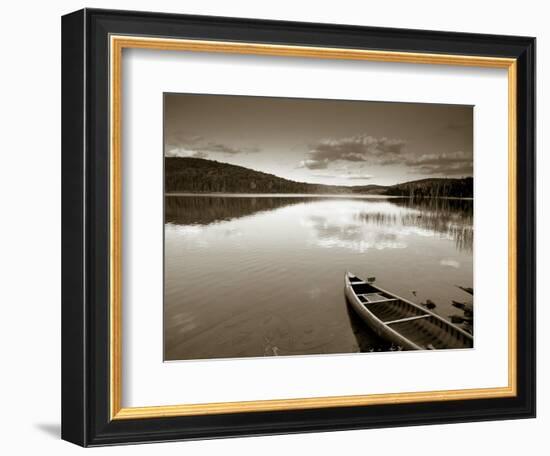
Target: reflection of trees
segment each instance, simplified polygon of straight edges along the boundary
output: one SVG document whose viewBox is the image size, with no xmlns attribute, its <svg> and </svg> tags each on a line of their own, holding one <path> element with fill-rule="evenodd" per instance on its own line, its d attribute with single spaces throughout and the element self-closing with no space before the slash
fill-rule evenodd
<svg viewBox="0 0 550 456">
<path fill-rule="evenodd" d="M 455 241 L 458 250 L 472 251 L 473 247 L 473 200 L 447 199 L 392 199 L 388 202 L 394 205 L 408 209 L 397 214 L 380 212 L 361 212 L 357 215 L 357 219 L 365 223 L 380 225 L 394 225 L 398 223 L 406 227 L 416 227 L 437 233 Z"/>
<path fill-rule="evenodd" d="M 460 199 L 419 199 L 397 198 L 380 200 L 368 200 L 371 207 L 364 210 L 353 211 L 352 223 L 346 223 L 321 214 L 311 216 L 307 219 L 315 229 L 319 238 L 328 241 L 354 243 L 362 243 L 362 249 L 367 248 L 403 247 L 396 238 L 396 227 L 416 227 L 454 240 L 458 250 L 473 251 L 473 201 Z M 250 197 L 204 196 L 165 196 L 165 222 L 187 225 L 196 224 L 204 225 L 216 222 L 230 220 L 301 203 L 317 201 L 339 201 L 322 197 Z M 376 226 L 382 228 L 376 232 L 364 232 L 365 225 Z M 396 211 L 387 210 L 388 203 L 403 209 Z M 377 210 L 378 203 L 386 204 L 386 207 L 382 206 Z M 358 203 L 364 200 L 352 200 Z"/>
<path fill-rule="evenodd" d="M 403 200 L 391 200 L 392 203 L 400 206 L 418 210 L 420 211 L 420 217 L 416 217 L 416 225 L 447 236 L 455 241 L 457 249 L 461 251 L 463 250 L 472 251 L 473 247 L 473 238 L 474 234 L 473 225 L 473 215 L 474 204 L 473 200 L 463 199 L 405 199 Z M 407 220 L 402 223 L 406 224 Z"/>
<path fill-rule="evenodd" d="M 420 198 L 416 199 L 406 198 L 395 198 L 387 200 L 395 205 L 412 209 L 428 211 L 461 213 L 465 217 L 473 217 L 473 200 L 471 199 L 434 198 Z"/>
<path fill-rule="evenodd" d="M 204 225 L 220 221 L 225 221 L 251 215 L 260 212 L 273 210 L 278 208 L 301 203 L 313 200 L 310 198 L 288 197 L 235 197 L 213 196 L 165 196 L 165 222 L 186 225 L 197 224 Z"/>
</svg>

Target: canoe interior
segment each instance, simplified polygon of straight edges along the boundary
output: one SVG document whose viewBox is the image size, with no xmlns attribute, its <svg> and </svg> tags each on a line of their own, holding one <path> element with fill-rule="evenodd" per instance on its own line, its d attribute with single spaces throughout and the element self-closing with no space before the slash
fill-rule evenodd
<svg viewBox="0 0 550 456">
<path fill-rule="evenodd" d="M 377 288 L 353 276 L 349 281 L 353 290 L 362 305 L 381 321 L 400 334 L 417 345 L 425 349 L 471 348 L 473 344 L 473 340 L 448 323 L 398 297 L 381 291 Z M 402 322 L 398 320 L 408 319 Z"/>
</svg>

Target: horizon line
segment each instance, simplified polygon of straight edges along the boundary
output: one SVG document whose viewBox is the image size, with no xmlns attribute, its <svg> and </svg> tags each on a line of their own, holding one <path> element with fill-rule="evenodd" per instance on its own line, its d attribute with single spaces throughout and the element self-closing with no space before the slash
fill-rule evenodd
<svg viewBox="0 0 550 456">
<path fill-rule="evenodd" d="M 455 180 L 471 178 L 473 179 L 473 176 L 469 175 L 465 175 L 458 177 L 438 177 L 436 176 L 410 180 L 388 185 L 372 183 L 369 184 L 357 185 L 329 184 L 298 181 L 283 177 L 274 174 L 240 165 L 237 165 L 208 158 L 187 156 L 188 157 L 172 156 L 163 155 L 165 159 L 169 158 L 176 159 L 192 159 L 205 161 L 218 163 L 231 166 L 238 167 L 282 179 L 295 183 L 310 185 L 318 185 L 328 187 L 340 187 L 353 188 L 370 186 L 385 187 L 389 187 L 433 179 L 450 180 Z"/>
</svg>

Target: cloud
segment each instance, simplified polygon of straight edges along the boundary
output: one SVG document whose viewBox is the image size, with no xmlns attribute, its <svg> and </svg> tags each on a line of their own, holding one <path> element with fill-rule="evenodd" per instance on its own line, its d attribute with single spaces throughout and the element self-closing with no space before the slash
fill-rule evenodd
<svg viewBox="0 0 550 456">
<path fill-rule="evenodd" d="M 467 161 L 471 162 L 472 158 L 471 155 L 461 151 L 451 153 L 431 154 L 423 154 L 417 157 L 411 158 L 407 160 L 406 164 L 411 165 L 428 165 L 448 163 L 463 162 Z"/>
<path fill-rule="evenodd" d="M 449 165 L 438 165 L 422 166 L 414 168 L 412 171 L 415 174 L 435 175 L 448 177 L 453 176 L 473 176 L 473 168 L 472 164 L 464 164 L 456 163 Z"/>
<path fill-rule="evenodd" d="M 208 158 L 208 154 L 206 152 L 193 150 L 182 148 L 172 148 L 166 150 L 165 155 L 167 157 L 185 157 L 204 158 Z"/>
<path fill-rule="evenodd" d="M 314 177 L 323 178 L 336 179 L 357 180 L 368 180 L 373 178 L 375 176 L 368 174 L 353 174 L 350 172 L 346 173 L 348 174 L 313 174 L 310 176 Z"/>
<path fill-rule="evenodd" d="M 437 154 L 424 154 L 417 157 L 409 157 L 404 164 L 412 168 L 411 171 L 418 174 L 429 174 L 450 176 L 463 175 L 471 175 L 473 172 L 473 160 L 471 154 L 461 151 Z"/>
<path fill-rule="evenodd" d="M 301 168 L 306 168 L 312 170 L 327 169 L 328 167 L 329 162 L 327 161 L 321 161 L 309 159 L 306 159 L 301 161 L 298 167 Z"/>
<path fill-rule="evenodd" d="M 348 176 L 343 176 L 343 178 L 351 180 L 366 180 L 371 179 L 375 176 L 371 175 L 352 175 Z"/>
<path fill-rule="evenodd" d="M 299 163 L 298 168 L 305 168 L 311 170 L 333 170 L 345 164 L 351 165 L 355 168 L 367 165 L 383 166 L 390 165 L 400 165 L 409 169 L 409 173 L 416 174 L 448 176 L 465 176 L 473 174 L 473 161 L 472 154 L 462 151 L 436 153 L 416 154 L 407 148 L 408 142 L 401 139 L 383 137 L 379 138 L 364 134 L 335 139 L 326 139 L 312 145 L 305 159 Z M 355 172 L 346 176 L 337 176 L 348 179 L 367 179 L 373 176 Z M 446 127 L 453 130 L 467 127 L 467 124 L 450 124 Z"/>
<path fill-rule="evenodd" d="M 326 139 L 317 143 L 312 145 L 308 154 L 307 159 L 301 161 L 299 167 L 313 170 L 320 169 L 327 169 L 331 163 L 340 161 L 349 162 L 365 162 L 371 164 L 387 164 L 391 161 L 397 161 L 402 154 L 406 141 L 384 137 L 378 138 L 364 134 L 354 136 L 336 139 Z"/>
<path fill-rule="evenodd" d="M 260 151 L 260 149 L 256 147 L 242 147 L 238 148 L 219 143 L 211 142 L 201 146 L 201 150 L 206 151 L 214 153 L 221 153 L 225 154 L 234 155 L 242 153 L 256 153 Z"/>
<path fill-rule="evenodd" d="M 232 155 L 254 153 L 260 152 L 260 148 L 256 147 L 238 147 L 218 142 L 208 141 L 203 137 L 196 135 L 189 135 L 189 136 L 174 134 L 166 138 L 165 156 L 170 157 L 190 157 L 205 158 L 212 154 L 219 154 Z"/>
<path fill-rule="evenodd" d="M 339 177 L 338 175 L 332 174 L 311 174 L 311 177 L 325 178 L 334 179 Z"/>
</svg>

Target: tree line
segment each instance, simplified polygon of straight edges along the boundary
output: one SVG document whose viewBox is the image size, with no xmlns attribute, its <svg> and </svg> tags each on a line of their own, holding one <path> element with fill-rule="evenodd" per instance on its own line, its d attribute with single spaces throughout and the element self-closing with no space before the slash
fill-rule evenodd
<svg viewBox="0 0 550 456">
<path fill-rule="evenodd" d="M 473 178 L 449 179 L 426 179 L 399 184 L 387 187 L 377 185 L 357 186 L 337 186 L 296 182 L 273 175 L 238 166 L 206 159 L 194 158 L 166 157 L 165 162 L 165 193 L 293 193 L 316 194 L 372 194 L 409 197 L 415 198 L 462 197 L 473 197 Z"/>
</svg>

